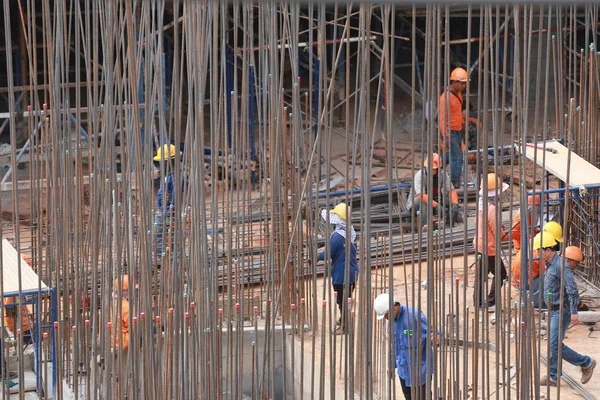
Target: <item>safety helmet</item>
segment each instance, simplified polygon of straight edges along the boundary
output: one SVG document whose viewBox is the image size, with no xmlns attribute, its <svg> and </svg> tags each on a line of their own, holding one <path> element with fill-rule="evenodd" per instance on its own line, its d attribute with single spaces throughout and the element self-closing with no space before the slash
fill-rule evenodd
<svg viewBox="0 0 600 400">
<path fill-rule="evenodd" d="M 533 242 L 533 249 L 535 250 L 549 248 L 554 247 L 557 243 L 557 242 L 554 237 L 550 234 L 546 232 L 542 235 L 542 232 L 539 233 L 535 235 Z"/>
<path fill-rule="evenodd" d="M 509 185 L 501 181 L 503 180 L 494 173 L 489 173 L 487 176 L 487 183 L 488 197 L 492 197 L 496 196 L 496 192 L 501 193 L 505 191 L 509 188 Z M 483 195 L 484 181 L 482 178 L 481 184 L 480 195 Z"/>
<path fill-rule="evenodd" d="M 465 69 L 461 68 L 455 68 L 451 73 L 450 78 L 450 82 L 458 81 L 462 82 L 466 82 L 469 80 L 467 71 Z"/>
<path fill-rule="evenodd" d="M 563 241 L 563 231 L 561 225 L 554 221 L 547 222 L 544 226 L 543 230 L 548 233 L 552 235 L 556 241 L 562 243 Z"/>
<path fill-rule="evenodd" d="M 377 320 L 380 320 L 384 318 L 386 313 L 389 311 L 389 305 L 390 297 L 388 293 L 383 293 L 379 295 L 378 295 L 374 301 L 374 310 L 377 316 Z"/>
<path fill-rule="evenodd" d="M 541 203 L 541 196 L 540 194 L 537 194 L 533 195 L 529 195 L 528 198 L 528 202 L 527 200 L 528 205 L 540 205 Z"/>
<path fill-rule="evenodd" d="M 565 250 L 565 258 L 573 260 L 578 262 L 582 262 L 584 257 L 582 252 L 580 248 L 576 246 L 567 246 Z"/>
<path fill-rule="evenodd" d="M 153 159 L 155 161 L 167 160 L 175 157 L 176 155 L 176 149 L 174 145 L 170 144 L 164 144 L 162 147 L 157 149 L 157 152 Z"/>
<path fill-rule="evenodd" d="M 330 213 L 335 214 L 342 218 L 345 222 L 346 221 L 347 213 L 347 209 L 349 212 L 349 207 L 344 203 L 342 202 L 337 205 Z"/>
<path fill-rule="evenodd" d="M 437 153 L 432 153 L 432 155 L 431 160 L 432 158 L 431 167 L 433 169 L 438 169 L 440 164 L 439 154 Z M 425 167 L 429 167 L 429 157 L 426 157 L 424 161 L 424 165 Z"/>
<path fill-rule="evenodd" d="M 129 275 L 125 274 L 120 278 L 122 282 L 122 291 L 126 291 L 128 290 L 129 280 L 128 276 Z M 114 287 L 115 291 L 119 291 L 119 279 L 117 276 L 114 281 Z"/>
</svg>

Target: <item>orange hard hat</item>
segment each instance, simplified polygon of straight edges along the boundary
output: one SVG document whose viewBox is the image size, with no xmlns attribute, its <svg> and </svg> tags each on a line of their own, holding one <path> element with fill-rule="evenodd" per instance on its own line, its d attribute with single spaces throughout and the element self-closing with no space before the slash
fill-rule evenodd
<svg viewBox="0 0 600 400">
<path fill-rule="evenodd" d="M 466 70 L 462 68 L 455 68 L 451 73 L 450 78 L 450 82 L 458 81 L 462 82 L 466 82 L 470 80 L 468 77 L 468 74 Z"/>
<path fill-rule="evenodd" d="M 534 195 L 529 195 L 528 198 L 528 202 L 527 200 L 528 205 L 534 205 L 532 204 L 539 205 L 541 204 L 541 196 L 540 194 L 536 194 Z"/>
<path fill-rule="evenodd" d="M 431 168 L 434 169 L 438 169 L 440 164 L 439 154 L 437 153 L 432 153 L 432 159 Z M 429 157 L 425 158 L 424 165 L 425 167 L 429 167 Z"/>
<path fill-rule="evenodd" d="M 126 291 L 128 290 L 129 280 L 128 275 L 126 274 L 121 277 L 122 283 L 122 291 Z M 115 290 L 119 290 L 119 278 L 115 278 L 114 282 L 114 286 Z"/>
<path fill-rule="evenodd" d="M 580 248 L 576 246 L 567 246 L 565 250 L 565 258 L 573 260 L 578 262 L 582 262 L 583 260 L 583 254 Z"/>
</svg>

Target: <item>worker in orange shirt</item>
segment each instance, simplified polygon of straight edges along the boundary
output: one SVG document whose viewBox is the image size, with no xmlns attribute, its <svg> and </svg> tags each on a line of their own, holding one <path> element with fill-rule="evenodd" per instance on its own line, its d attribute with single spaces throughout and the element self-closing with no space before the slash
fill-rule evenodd
<svg viewBox="0 0 600 400">
<path fill-rule="evenodd" d="M 121 278 L 116 278 L 114 281 L 113 304 L 111 308 L 111 317 L 110 319 L 113 324 L 113 328 L 110 330 L 111 340 L 111 344 L 113 350 L 120 349 L 124 351 L 128 349 L 130 342 L 129 317 L 129 312 L 130 308 L 128 287 L 129 289 L 129 280 L 128 275 L 124 274 Z M 122 284 L 122 288 L 120 288 L 119 281 L 120 280 Z M 118 303 L 119 297 L 121 298 L 121 304 Z M 112 317 L 116 314 L 117 318 Z"/>
<path fill-rule="evenodd" d="M 494 312 L 497 301 L 495 287 L 496 275 L 496 257 L 500 262 L 501 283 L 505 280 L 508 274 L 499 254 L 500 249 L 496 250 L 496 238 L 499 234 L 500 238 L 505 236 L 504 228 L 496 216 L 498 199 L 501 193 L 507 190 L 509 186 L 493 173 L 487 175 L 487 203 L 483 204 L 483 180 L 479 194 L 478 213 L 478 224 L 473 243 L 474 243 L 477 254 L 477 261 L 478 267 L 475 284 L 476 288 L 474 292 L 475 300 L 475 304 L 481 308 L 486 307 L 489 312 Z M 486 303 L 484 303 L 485 292 L 484 292 L 489 273 L 495 275 L 491 283 Z M 487 260 L 487 269 L 483 268 L 485 260 Z M 487 214 L 487 221 L 483 219 Z M 485 221 L 487 226 L 483 225 Z"/>
<path fill-rule="evenodd" d="M 528 260 L 529 264 L 527 267 L 529 289 L 534 307 L 538 308 L 538 302 L 540 299 L 539 294 L 541 278 L 545 270 L 545 263 L 540 263 L 539 250 L 534 250 L 532 255 L 534 259 Z M 511 265 L 511 271 L 512 277 L 511 282 L 514 288 L 520 288 L 521 282 L 520 276 L 521 272 L 521 251 L 518 251 L 513 258 Z M 545 305 L 544 300 L 542 295 L 540 306 L 544 309 Z"/>
<path fill-rule="evenodd" d="M 539 224 L 540 216 L 541 195 L 539 194 L 534 195 L 528 195 L 527 219 L 528 218 L 527 224 L 530 230 L 529 236 L 533 236 L 539 232 L 539 228 L 532 228 Z M 511 231 L 511 236 L 514 249 L 518 252 L 521 248 L 521 239 L 524 228 L 521 222 L 521 212 L 519 211 L 514 218 Z"/>
<path fill-rule="evenodd" d="M 464 113 L 465 107 L 462 94 L 466 87 L 466 82 L 469 80 L 467 71 L 462 68 L 455 68 L 450 75 L 450 84 L 440 97 L 439 104 L 439 127 L 441 136 L 440 143 L 440 151 L 446 152 L 446 160 L 450 163 L 451 177 L 452 182 L 455 189 L 459 189 L 461 185 L 461 177 L 463 169 L 465 144 L 464 139 L 465 116 Z"/>
<path fill-rule="evenodd" d="M 23 343 L 26 345 L 32 344 L 33 340 L 31 332 L 31 327 L 30 320 L 31 316 L 28 309 L 25 305 L 21 305 L 21 332 L 23 336 Z M 8 307 L 5 307 L 4 318 L 4 324 L 11 334 L 16 335 L 18 318 L 18 306 L 12 306 Z M 5 297 L 3 303 L 6 305 L 15 304 L 15 297 Z"/>
</svg>

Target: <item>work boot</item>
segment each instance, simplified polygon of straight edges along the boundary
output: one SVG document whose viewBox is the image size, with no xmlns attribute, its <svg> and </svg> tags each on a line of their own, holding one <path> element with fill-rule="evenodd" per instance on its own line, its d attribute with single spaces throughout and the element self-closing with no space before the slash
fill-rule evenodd
<svg viewBox="0 0 600 400">
<path fill-rule="evenodd" d="M 582 367 L 582 372 L 581 383 L 584 384 L 588 382 L 590 380 L 597 362 L 593 359 L 588 367 Z"/>
<path fill-rule="evenodd" d="M 540 382 L 540 386 L 544 386 L 557 387 L 557 381 L 552 380 L 552 379 L 547 376 L 545 376 L 541 378 Z"/>
</svg>

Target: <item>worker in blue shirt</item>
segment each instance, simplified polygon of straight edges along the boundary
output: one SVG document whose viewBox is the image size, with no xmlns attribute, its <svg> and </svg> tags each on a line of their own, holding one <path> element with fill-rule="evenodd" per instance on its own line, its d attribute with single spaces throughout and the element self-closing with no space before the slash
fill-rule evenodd
<svg viewBox="0 0 600 400">
<path fill-rule="evenodd" d="M 165 162 L 165 171 L 167 174 L 161 182 L 157 197 L 157 202 L 158 208 L 162 210 L 164 201 L 166 204 L 167 210 L 174 205 L 173 190 L 173 181 L 174 163 L 177 153 L 175 146 L 171 144 L 169 145 L 166 144 L 157 150 L 157 152 L 153 159 L 154 161 Z M 166 195 L 165 192 L 165 186 L 166 188 Z"/>
<path fill-rule="evenodd" d="M 393 346 L 395 355 L 395 367 L 390 368 L 390 376 L 396 368 L 398 374 L 405 399 L 426 399 L 426 388 L 427 380 L 433 373 L 433 357 L 427 363 L 427 342 L 428 328 L 427 319 L 423 312 L 398 302 L 393 302 L 393 313 L 392 317 L 394 338 Z M 388 293 L 378 295 L 374 302 L 374 308 L 378 321 L 384 318 L 389 320 L 389 314 L 390 298 Z M 437 334 L 431 339 L 437 343 Z M 420 360 L 420 369 L 414 368 Z"/>
<path fill-rule="evenodd" d="M 349 207 L 344 203 L 340 203 L 332 210 L 322 210 L 321 215 L 324 220 L 329 222 L 335 228 L 330 237 L 330 252 L 332 264 L 332 268 L 331 272 L 333 288 L 337 294 L 336 301 L 340 311 L 340 317 L 337 322 L 338 327 L 335 334 L 348 334 L 347 311 L 348 298 L 352 297 L 359 270 L 358 265 L 357 256 L 356 233 L 353 227 L 346 224 L 347 217 L 350 213 Z M 347 234 L 350 234 L 350 238 L 349 260 L 346 259 L 346 248 Z M 318 257 L 319 260 L 325 260 L 326 255 L 324 250 Z M 346 272 L 346 266 L 350 268 Z"/>
<path fill-rule="evenodd" d="M 562 359 L 576 366 L 580 366 L 582 371 L 581 384 L 589 382 L 597 362 L 588 356 L 582 355 L 567 346 L 563 342 L 566 332 L 570 325 L 577 325 L 581 323 L 577 315 L 580 302 L 578 290 L 572 270 L 556 250 L 557 240 L 551 235 L 545 232 L 537 234 L 534 238 L 533 245 L 534 250 L 540 249 L 540 257 L 547 265 L 544 277 L 544 291 L 549 298 L 548 304 L 550 321 L 550 360 L 549 365 L 550 375 L 542 378 L 539 384 L 556 387 L 558 376 L 558 356 L 559 342 L 562 347 Z M 561 305 L 561 276 L 564 271 L 564 287 L 563 302 Z M 559 333 L 559 322 L 562 314 L 562 329 Z"/>
</svg>

